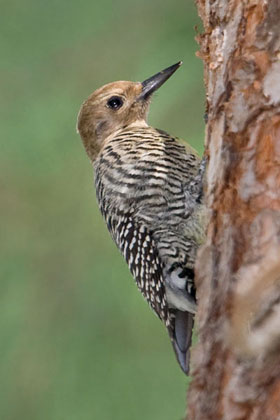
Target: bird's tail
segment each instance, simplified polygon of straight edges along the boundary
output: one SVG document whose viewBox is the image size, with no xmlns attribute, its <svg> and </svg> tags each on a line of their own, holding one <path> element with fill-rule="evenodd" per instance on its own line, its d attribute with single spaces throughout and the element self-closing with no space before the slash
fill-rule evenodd
<svg viewBox="0 0 280 420">
<path fill-rule="evenodd" d="M 187 376 L 189 374 L 190 350 L 192 339 L 192 333 L 194 322 L 194 315 L 190 313 L 185 311 L 176 310 L 175 315 L 174 324 L 173 328 L 169 332 L 174 350 L 179 364 L 181 368 Z"/>
</svg>

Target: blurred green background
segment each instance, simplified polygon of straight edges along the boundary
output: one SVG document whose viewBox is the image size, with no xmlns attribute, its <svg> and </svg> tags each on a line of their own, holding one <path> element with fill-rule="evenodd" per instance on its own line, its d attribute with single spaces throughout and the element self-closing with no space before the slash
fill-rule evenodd
<svg viewBox="0 0 280 420">
<path fill-rule="evenodd" d="M 101 1 L 45 0 L 11 0 L 1 4 L 0 26 L 1 60 L 0 64 L 1 80 L 0 116 L 1 122 L 1 215 L 0 416 L 0 420 L 93 420 L 181 419 L 184 415 L 187 380 L 178 367 L 165 329 L 149 308 L 137 290 L 126 265 L 112 241 L 99 214 L 93 189 L 91 167 L 75 129 L 77 112 L 83 100 L 97 87 L 114 80 L 143 80 L 182 58 L 184 65 L 154 97 L 149 120 L 151 124 L 186 139 L 201 152 L 204 133 L 203 115 L 204 111 L 202 64 L 196 57 L 195 26 L 200 24 L 193 0 L 167 2 L 144 0 L 137 2 L 105 0 Z"/>
</svg>

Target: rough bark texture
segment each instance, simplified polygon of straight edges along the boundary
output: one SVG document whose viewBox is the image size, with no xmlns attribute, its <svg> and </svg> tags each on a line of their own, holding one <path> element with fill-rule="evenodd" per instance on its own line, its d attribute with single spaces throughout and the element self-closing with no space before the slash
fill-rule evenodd
<svg viewBox="0 0 280 420">
<path fill-rule="evenodd" d="M 192 354 L 193 378 L 188 397 L 189 405 L 188 420 L 233 420 L 280 419 L 280 0 L 197 0 L 198 9 L 204 25 L 205 33 L 198 38 L 201 46 L 200 56 L 204 59 L 207 97 L 208 121 L 206 132 L 206 152 L 209 156 L 206 193 L 210 219 L 206 243 L 199 253 L 197 264 L 197 281 L 199 305 L 197 321 L 199 342 Z"/>
</svg>

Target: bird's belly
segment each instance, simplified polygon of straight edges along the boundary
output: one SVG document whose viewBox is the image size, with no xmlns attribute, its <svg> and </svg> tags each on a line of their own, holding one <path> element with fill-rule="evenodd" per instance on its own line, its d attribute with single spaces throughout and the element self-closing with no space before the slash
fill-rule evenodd
<svg viewBox="0 0 280 420">
<path fill-rule="evenodd" d="M 187 311 L 193 314 L 197 313 L 196 312 L 196 304 L 189 299 L 188 298 L 184 293 L 174 289 L 170 287 L 166 284 L 165 286 L 166 296 L 169 307 L 177 309 L 183 311 Z"/>
<path fill-rule="evenodd" d="M 187 311 L 194 314 L 196 311 L 196 305 L 194 297 L 191 294 L 191 290 L 187 290 L 192 286 L 187 277 L 181 277 L 180 274 L 182 272 L 182 268 L 178 267 L 178 269 L 174 270 L 170 273 L 171 272 L 166 271 L 165 276 L 165 285 L 167 301 L 170 307 L 183 311 Z"/>
</svg>

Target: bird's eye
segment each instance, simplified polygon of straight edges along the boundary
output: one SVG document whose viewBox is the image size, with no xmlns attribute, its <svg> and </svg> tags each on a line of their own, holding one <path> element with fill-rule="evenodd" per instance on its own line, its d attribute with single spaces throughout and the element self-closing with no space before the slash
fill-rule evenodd
<svg viewBox="0 0 280 420">
<path fill-rule="evenodd" d="M 117 96 L 112 96 L 107 102 L 107 106 L 112 109 L 116 110 L 120 108 L 123 104 L 123 99 Z"/>
</svg>

